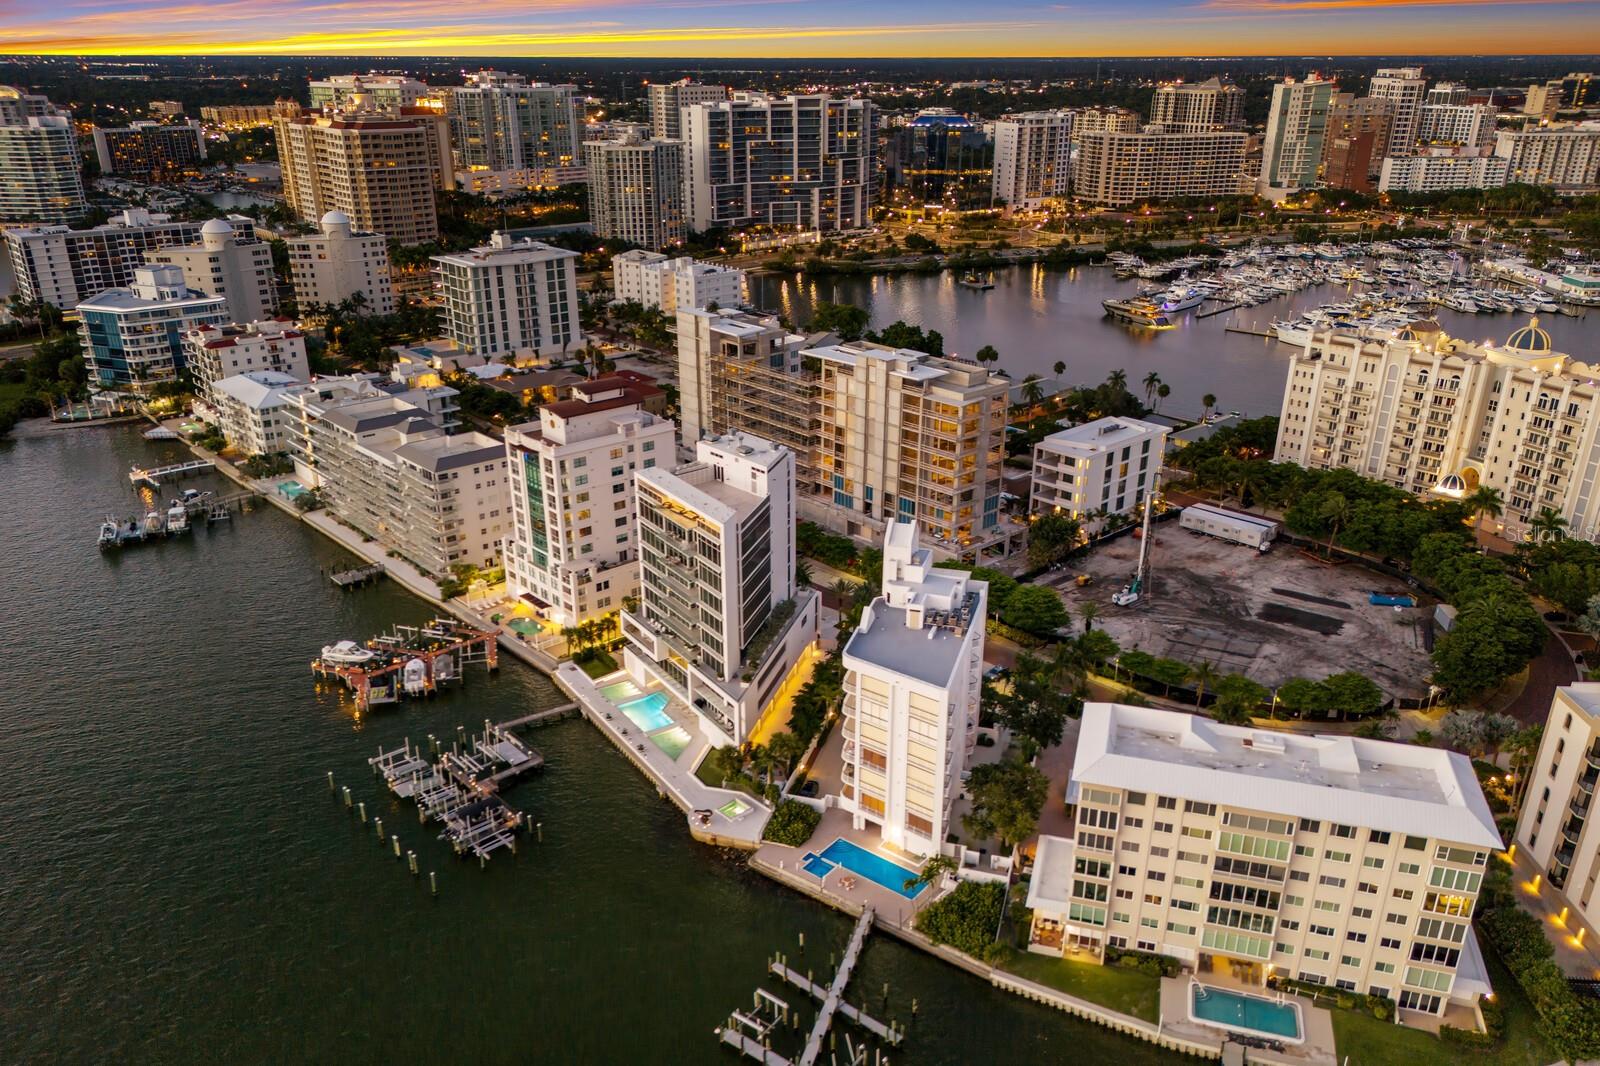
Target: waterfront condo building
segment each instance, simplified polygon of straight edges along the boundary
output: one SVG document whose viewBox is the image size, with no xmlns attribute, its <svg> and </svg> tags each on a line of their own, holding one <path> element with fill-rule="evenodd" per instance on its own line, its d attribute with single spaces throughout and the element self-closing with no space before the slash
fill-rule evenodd
<svg viewBox="0 0 1600 1066">
<path fill-rule="evenodd" d="M 1370 97 L 1357 97 L 1349 93 L 1333 93 L 1329 109 L 1322 163 L 1323 182 L 1331 187 L 1369 193 L 1375 190 L 1374 180 L 1378 175 L 1382 159 L 1386 157 L 1394 110 L 1394 101 Z"/>
<path fill-rule="evenodd" d="M 1586 929 L 1591 937 L 1600 925 L 1600 901 L 1595 900 L 1595 887 L 1600 875 L 1600 835 L 1595 828 L 1600 820 L 1590 821 L 1597 781 L 1600 777 L 1600 683 L 1582 682 L 1557 688 L 1546 722 L 1538 755 L 1521 787 L 1525 790 L 1515 838 L 1516 880 L 1531 883 L 1541 895 L 1558 894 L 1563 909 L 1569 907 L 1576 913 L 1568 916 L 1565 929 L 1571 937 Z"/>
<path fill-rule="evenodd" d="M 1071 149 L 1074 133 L 1074 111 L 1050 110 L 1002 116 L 994 121 L 994 155 L 992 191 L 994 202 L 1018 209 L 1038 208 L 1047 200 L 1068 196 L 1072 176 Z"/>
<path fill-rule="evenodd" d="M 70 309 L 91 295 L 131 284 L 135 268 L 145 263 L 152 252 L 165 246 L 187 244 L 200 239 L 200 221 L 178 221 L 165 214 L 152 214 L 143 209 L 127 209 L 101 226 L 76 230 L 63 225 L 16 227 L 5 230 L 4 238 L 18 294 L 25 300 L 47 302 L 61 309 Z"/>
<path fill-rule="evenodd" d="M 1501 491 L 1505 511 L 1496 521 L 1498 531 L 1513 541 L 1525 537 L 1531 520 L 1548 507 L 1564 517 L 1570 535 L 1594 540 L 1600 533 L 1600 500 L 1590 488 L 1600 476 L 1600 369 L 1555 350 L 1536 319 L 1499 344 L 1479 344 L 1447 336 L 1432 322 L 1420 322 L 1384 338 L 1317 333 L 1292 357 L 1281 414 L 1275 457 L 1313 469 L 1345 468 L 1417 494 L 1459 499 L 1484 485 Z"/>
<path fill-rule="evenodd" d="M 596 236 L 623 240 L 652 250 L 681 242 L 685 236 L 683 191 L 684 153 L 681 141 L 649 140 L 634 136 L 610 140 L 585 142 L 582 147 L 588 182 L 590 214 Z"/>
<path fill-rule="evenodd" d="M 1201 132 L 1217 130 L 1238 130 L 1244 128 L 1244 90 L 1235 84 L 1214 77 L 1199 83 L 1172 82 L 1158 85 L 1152 98 L 1151 123 L 1168 132 Z"/>
<path fill-rule="evenodd" d="M 214 389 L 221 380 L 239 375 L 265 371 L 289 377 L 296 382 L 305 382 L 310 376 L 305 335 L 287 318 L 238 324 L 206 325 L 188 331 L 183 338 L 186 362 L 199 397 L 214 406 L 219 405 Z"/>
<path fill-rule="evenodd" d="M 722 227 L 766 226 L 792 230 L 840 231 L 868 227 L 876 186 L 876 108 L 869 99 L 834 97 L 825 93 L 771 97 L 756 93 L 737 93 L 733 99 L 682 107 L 682 138 L 685 143 L 685 194 L 688 226 L 697 232 Z"/>
<path fill-rule="evenodd" d="M 748 434 L 738 433 L 697 442 L 694 461 L 674 472 L 663 468 L 641 469 L 636 475 L 640 567 L 638 608 L 623 610 L 624 667 L 639 686 L 658 683 L 695 712 L 715 746 L 743 743 L 750 737 L 817 636 L 819 597 L 795 584 L 794 457 L 787 449 Z"/>
<path fill-rule="evenodd" d="M 445 336 L 470 353 L 512 361 L 564 356 L 580 342 L 576 281 L 576 253 L 532 240 L 514 240 L 509 232 L 494 232 L 489 243 L 461 253 L 434 256 L 445 313 Z"/>
<path fill-rule="evenodd" d="M 149 262 L 174 265 L 181 268 L 188 283 L 199 291 L 224 298 L 231 322 L 246 323 L 273 317 L 278 307 L 276 275 L 273 268 L 271 246 L 255 237 L 248 227 L 248 220 L 240 219 L 246 234 L 240 237 L 227 220 L 213 218 L 200 226 L 198 244 L 167 245 L 148 253 Z"/>
<path fill-rule="evenodd" d="M 667 83 L 652 83 L 649 87 L 648 109 L 650 134 L 657 139 L 681 139 L 683 135 L 681 108 L 705 103 L 715 103 L 727 100 L 730 94 L 725 86 L 707 85 L 684 79 Z"/>
<path fill-rule="evenodd" d="M 377 233 L 406 246 L 438 241 L 437 191 L 452 188 L 448 121 L 443 115 L 411 108 L 395 114 L 362 112 L 303 113 L 293 104 L 280 107 L 274 120 L 285 202 L 302 221 L 315 223 L 331 210 L 346 213 L 356 230 Z"/>
<path fill-rule="evenodd" d="M 886 529 L 881 593 L 862 611 L 860 622 L 844 647 L 843 764 L 840 805 L 852 814 L 855 829 L 877 826 L 883 842 L 918 856 L 938 855 L 952 824 L 952 804 L 961 792 L 961 781 L 977 743 L 988 586 L 963 571 L 935 568 L 932 552 L 920 545 L 917 522 L 893 522 Z"/>
<path fill-rule="evenodd" d="M 1144 200 L 1238 195 L 1249 187 L 1245 166 L 1248 135 L 1241 131 L 1222 131 L 1179 133 L 1145 132 L 1104 132 L 1082 134 L 1074 167 L 1074 196 L 1084 201 L 1120 207 Z"/>
<path fill-rule="evenodd" d="M 644 409 L 658 389 L 619 375 L 581 383 L 577 397 L 540 406 L 537 420 L 507 428 L 505 438 L 510 483 L 512 524 L 504 554 L 509 595 L 529 601 L 549 623 L 575 627 L 621 609 L 624 599 L 639 593 L 638 528 L 635 513 L 635 475 L 640 470 L 675 467 L 675 428 L 672 422 Z"/>
<path fill-rule="evenodd" d="M 208 406 L 230 447 L 248 456 L 269 455 L 287 451 L 289 444 L 289 425 L 291 420 L 286 411 L 288 390 L 300 384 L 302 379 L 272 370 L 256 370 L 232 375 L 215 382 L 208 391 Z"/>
<path fill-rule="evenodd" d="M 435 93 L 427 84 L 408 76 L 373 72 L 366 74 L 335 75 L 309 82 L 310 108 L 331 111 L 360 111 L 398 113 L 403 109 L 428 106 Z"/>
<path fill-rule="evenodd" d="M 1600 189 L 1600 122 L 1591 121 L 1574 126 L 1558 126 L 1499 132 L 1496 139 L 1495 154 L 1507 160 L 1509 165 L 1508 182 L 1552 186 L 1562 193 L 1583 194 Z"/>
<path fill-rule="evenodd" d="M 43 95 L 30 94 L 10 86 L 0 85 L 0 222 L 72 223 L 81 219 L 88 209 L 77 139 L 69 112 L 56 107 Z"/>
<path fill-rule="evenodd" d="M 187 285 L 181 267 L 169 265 L 149 265 L 136 268 L 131 286 L 101 292 L 77 305 L 90 384 L 101 389 L 145 393 L 159 383 L 175 380 L 187 363 L 182 338 L 192 329 L 229 322 L 226 299 L 206 294 Z"/>
<path fill-rule="evenodd" d="M 567 84 L 530 83 L 521 75 L 485 69 L 469 76 L 464 85 L 445 90 L 458 183 L 467 175 L 507 175 L 502 184 L 521 189 L 555 186 L 584 179 L 580 146 L 584 130 L 577 86 Z"/>
<path fill-rule="evenodd" d="M 820 363 L 816 406 L 820 422 L 817 484 L 806 502 L 815 520 L 851 536 L 873 536 L 895 521 L 917 520 L 947 552 L 968 551 L 1002 533 L 999 513 L 1009 380 L 972 363 L 864 342 L 808 349 L 802 356 Z"/>
<path fill-rule="evenodd" d="M 613 285 L 616 299 L 623 302 L 633 302 L 661 311 L 670 318 L 680 309 L 700 309 L 715 304 L 718 308 L 735 309 L 744 304 L 744 270 L 711 263 L 701 263 L 689 257 L 670 258 L 660 253 L 636 249 L 612 257 Z"/>
<path fill-rule="evenodd" d="M 1421 146 L 1456 146 L 1468 148 L 1490 147 L 1495 143 L 1497 108 L 1487 104 L 1438 104 L 1428 103 L 1419 108 L 1418 141 Z"/>
<path fill-rule="evenodd" d="M 1030 510 L 1035 514 L 1051 512 L 1069 515 L 1089 530 L 1109 514 L 1128 515 L 1153 495 L 1162 466 L 1168 432 L 1165 426 L 1126 417 L 1106 417 L 1048 435 L 1034 447 Z"/>
<path fill-rule="evenodd" d="M 1502 843 L 1469 759 L 1450 751 L 1341 735 L 1308 735 L 1224 725 L 1198 715 L 1105 703 L 1086 704 L 1066 798 L 1077 826 L 1074 837 L 1041 837 L 1027 903 L 1033 914 L 1029 949 L 1048 954 L 1074 953 L 1103 960 L 1108 947 L 1169 955 L 1197 969 L 1262 984 L 1272 974 L 1393 1000 L 1406 1015 L 1445 1015 L 1453 1024 L 1476 1028 L 1475 1001 L 1492 992 L 1470 919 L 1488 864 Z"/>
<path fill-rule="evenodd" d="M 1419 148 L 1418 154 L 1383 158 L 1378 188 L 1379 192 L 1426 193 L 1465 189 L 1500 187 L 1506 184 L 1510 170 L 1509 161 L 1479 148 Z"/>
<path fill-rule="evenodd" d="M 93 141 L 102 174 L 126 176 L 149 182 L 167 181 L 199 173 L 207 158 L 204 140 L 199 121 L 191 120 L 186 123 L 167 124 L 150 121 L 136 121 L 126 128 L 94 128 Z"/>
<path fill-rule="evenodd" d="M 1319 178 L 1335 85 L 1312 74 L 1301 82 L 1291 78 L 1274 85 L 1263 145 L 1262 169 L 1259 184 L 1264 196 L 1288 194 L 1314 186 Z"/>
<path fill-rule="evenodd" d="M 1409 155 L 1417 140 L 1421 117 L 1421 111 L 1426 95 L 1426 83 L 1421 67 L 1381 68 L 1370 78 L 1368 96 L 1391 100 L 1394 104 L 1394 115 L 1389 148 L 1389 155 Z"/>
<path fill-rule="evenodd" d="M 898 204 L 913 208 L 922 205 L 941 205 L 954 209 L 988 207 L 993 178 L 992 159 L 983 127 L 950 108 L 928 108 L 889 131 L 884 143 L 883 173 L 887 197 Z"/>
<path fill-rule="evenodd" d="M 323 215 L 320 221 L 320 232 L 305 236 L 293 236 L 285 238 L 297 305 L 303 314 L 314 305 L 331 306 L 347 300 L 359 301 L 361 312 L 380 316 L 392 314 L 396 306 L 387 242 L 383 235 L 356 231 L 349 216 L 335 209 Z"/>
</svg>

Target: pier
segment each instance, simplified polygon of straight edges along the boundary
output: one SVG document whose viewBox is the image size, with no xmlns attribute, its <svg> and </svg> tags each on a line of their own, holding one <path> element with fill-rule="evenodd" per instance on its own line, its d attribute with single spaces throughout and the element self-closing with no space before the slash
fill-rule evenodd
<svg viewBox="0 0 1600 1066">
<path fill-rule="evenodd" d="M 328 647 L 310 666 L 317 677 L 340 679 L 354 695 L 359 709 L 366 710 L 375 705 L 397 702 L 407 697 L 425 697 L 434 694 L 444 684 L 462 679 L 466 666 L 482 663 L 491 672 L 498 668 L 497 634 L 450 619 L 435 619 L 422 626 L 396 625 L 391 633 L 372 639 L 363 650 L 371 654 L 361 661 L 332 656 Z"/>
<path fill-rule="evenodd" d="M 213 461 L 208 459 L 197 459 L 185 462 L 150 468 L 133 468 L 129 473 L 130 484 L 136 488 L 144 484 L 153 489 L 161 489 L 163 479 L 178 479 L 214 469 L 215 465 Z"/>
<path fill-rule="evenodd" d="M 821 1006 L 798 1059 L 792 1060 L 772 1050 L 771 1035 L 778 1027 L 791 1021 L 791 1008 L 787 1002 L 758 988 L 755 992 L 753 1013 L 734 1011 L 717 1033 L 722 1043 L 767 1066 L 817 1066 L 837 1014 L 892 1046 L 899 1046 L 906 1033 L 892 1022 L 885 1023 L 844 1001 L 844 994 L 874 922 L 875 910 L 867 905 L 859 917 L 834 977 L 826 988 L 791 967 L 781 955 L 769 961 L 769 973 L 819 1001 Z M 846 1062 L 854 1066 L 866 1066 L 867 1046 L 856 1047 L 846 1036 Z M 888 1063 L 879 1053 L 874 1059 L 875 1064 Z"/>
<path fill-rule="evenodd" d="M 1228 332 L 1263 337 L 1269 337 L 1273 336 L 1272 331 L 1232 326 L 1225 326 L 1223 331 Z"/>
<path fill-rule="evenodd" d="M 381 562 L 368 565 L 335 572 L 328 576 L 334 585 L 342 589 L 356 588 L 383 577 L 387 574 L 386 566 Z"/>
</svg>

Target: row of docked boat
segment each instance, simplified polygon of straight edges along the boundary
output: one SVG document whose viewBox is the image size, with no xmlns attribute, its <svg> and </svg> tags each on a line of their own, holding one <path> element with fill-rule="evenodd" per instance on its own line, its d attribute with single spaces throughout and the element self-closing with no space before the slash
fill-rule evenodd
<svg viewBox="0 0 1600 1066">
<path fill-rule="evenodd" d="M 144 515 L 121 519 L 108 514 L 101 524 L 98 536 L 98 547 L 104 552 L 154 540 L 182 536 L 192 530 L 191 514 L 204 507 L 211 493 L 185 489 L 180 497 L 172 500 L 167 510 L 152 509 Z M 225 508 L 220 514 L 227 515 Z"/>
</svg>

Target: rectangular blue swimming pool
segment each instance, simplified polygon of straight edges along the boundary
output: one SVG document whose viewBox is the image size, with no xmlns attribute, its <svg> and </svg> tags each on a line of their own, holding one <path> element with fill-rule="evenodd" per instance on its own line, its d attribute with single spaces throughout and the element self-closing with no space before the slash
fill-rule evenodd
<svg viewBox="0 0 1600 1066">
<path fill-rule="evenodd" d="M 618 704 L 619 709 L 637 726 L 647 733 L 672 725 L 674 720 L 664 711 L 669 699 L 664 692 L 653 692 L 627 700 Z"/>
<path fill-rule="evenodd" d="M 1302 1040 L 1298 1007 L 1292 1003 L 1281 1003 L 1260 996 L 1244 994 L 1194 983 L 1191 987 L 1191 1014 L 1194 1019 L 1224 1028 L 1242 1032 L 1262 1034 L 1293 1042 Z"/>
<path fill-rule="evenodd" d="M 820 857 L 874 882 L 909 899 L 914 899 L 928 887 L 925 883 L 907 890 L 906 882 L 917 877 L 917 872 L 864 849 L 842 838 L 838 838 L 820 853 Z"/>
<path fill-rule="evenodd" d="M 807 872 L 820 879 L 824 878 L 835 868 L 833 864 L 813 853 L 809 853 L 804 857 L 803 867 Z"/>
</svg>

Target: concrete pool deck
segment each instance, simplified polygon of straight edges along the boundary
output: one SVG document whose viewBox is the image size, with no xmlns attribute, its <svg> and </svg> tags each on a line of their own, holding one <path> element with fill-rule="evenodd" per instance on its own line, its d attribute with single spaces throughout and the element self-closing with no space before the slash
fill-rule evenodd
<svg viewBox="0 0 1600 1066">
<path fill-rule="evenodd" d="M 1255 1048 L 1249 1050 L 1248 1061 L 1255 1063 L 1271 1063 L 1286 1066 L 1338 1066 L 1331 1013 L 1303 997 L 1285 994 L 1282 1001 L 1299 1006 L 1303 1044 L 1284 1044 L 1282 1052 Z M 1214 1043 L 1219 1049 L 1230 1033 L 1227 1029 L 1196 1021 L 1192 1018 L 1190 1004 L 1190 985 L 1197 978 L 1185 972 L 1176 978 L 1163 978 L 1160 987 L 1160 1027 L 1162 1031 L 1200 1042 Z M 1199 984 L 1221 990 L 1276 1000 L 1277 994 L 1261 988 L 1214 978 L 1210 975 Z"/>
</svg>

